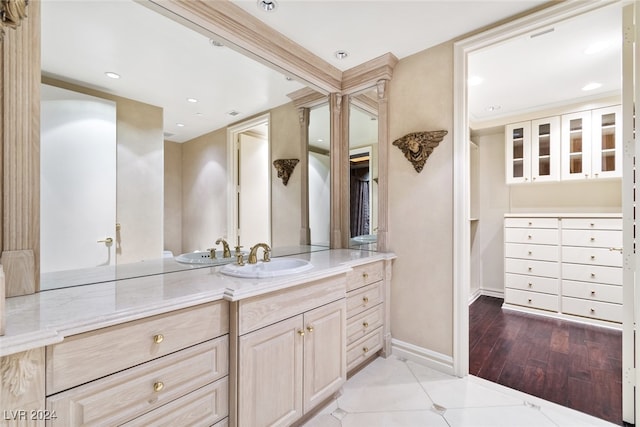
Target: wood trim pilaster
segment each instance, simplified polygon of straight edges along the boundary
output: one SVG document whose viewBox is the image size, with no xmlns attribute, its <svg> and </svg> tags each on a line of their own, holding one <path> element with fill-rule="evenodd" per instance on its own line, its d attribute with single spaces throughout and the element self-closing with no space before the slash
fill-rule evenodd
<svg viewBox="0 0 640 427">
<path fill-rule="evenodd" d="M 329 95 L 330 133 L 330 149 L 331 153 L 330 160 L 331 169 L 330 180 L 331 191 L 330 192 L 330 248 L 334 249 L 342 247 L 342 219 L 341 214 L 343 202 L 344 186 L 341 174 L 336 172 L 341 170 L 343 160 L 341 153 L 342 141 L 341 124 L 342 96 L 338 93 L 332 93 Z"/>
<path fill-rule="evenodd" d="M 388 235 L 389 201 L 388 203 L 388 187 L 390 142 L 389 119 L 389 80 L 378 80 L 376 85 L 378 100 L 378 221 L 377 244 L 377 250 L 383 252 L 390 250 Z"/>
<path fill-rule="evenodd" d="M 340 117 L 341 127 L 339 153 L 338 157 L 340 162 L 339 167 L 335 169 L 340 177 L 341 183 L 341 190 L 340 192 L 341 204 L 340 210 L 341 248 L 348 248 L 350 244 L 351 233 L 350 228 L 350 164 L 349 141 L 350 119 L 350 95 L 342 95 L 342 108 Z M 332 151 L 332 157 L 335 155 L 336 151 Z"/>
<path fill-rule="evenodd" d="M 300 127 L 300 157 L 301 187 L 301 218 L 300 245 L 308 245 L 311 243 L 309 221 L 309 181 L 308 177 L 309 165 L 309 146 L 308 142 L 309 138 L 310 109 L 306 107 L 299 107 L 298 111 Z"/>
</svg>

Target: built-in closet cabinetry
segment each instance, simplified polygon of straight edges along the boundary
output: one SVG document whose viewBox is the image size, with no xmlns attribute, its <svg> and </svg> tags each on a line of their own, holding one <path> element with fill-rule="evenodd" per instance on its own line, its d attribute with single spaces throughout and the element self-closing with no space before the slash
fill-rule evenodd
<svg viewBox="0 0 640 427">
<path fill-rule="evenodd" d="M 621 106 L 613 106 L 598 109 L 578 112 L 505 125 L 506 184 L 510 184 L 564 180 L 620 177 L 622 172 L 621 141 Z"/>
<path fill-rule="evenodd" d="M 550 215 L 506 214 L 504 222 L 505 250 L 505 307 L 550 314 L 602 324 L 620 324 L 622 320 L 622 220 L 620 214 L 584 214 Z"/>
</svg>

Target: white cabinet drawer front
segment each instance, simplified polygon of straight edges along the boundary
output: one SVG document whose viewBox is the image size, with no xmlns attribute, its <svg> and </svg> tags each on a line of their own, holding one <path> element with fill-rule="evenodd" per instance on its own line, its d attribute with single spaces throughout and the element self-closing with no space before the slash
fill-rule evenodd
<svg viewBox="0 0 640 427">
<path fill-rule="evenodd" d="M 382 348 L 383 338 L 383 328 L 378 328 L 378 329 L 350 345 L 347 349 L 347 369 L 348 371 L 354 368 L 374 354 Z"/>
<path fill-rule="evenodd" d="M 382 261 L 356 266 L 347 275 L 347 291 L 349 291 L 383 280 L 384 276 L 384 266 Z"/>
<path fill-rule="evenodd" d="M 347 318 L 349 318 L 379 304 L 384 301 L 384 291 L 383 282 L 379 282 L 348 293 L 347 298 Z"/>
<path fill-rule="evenodd" d="M 562 304 L 563 312 L 567 314 L 571 314 L 579 316 L 597 319 L 614 322 L 621 323 L 623 315 L 622 305 L 596 301 L 591 301 L 568 297 L 562 297 Z"/>
<path fill-rule="evenodd" d="M 273 292 L 267 294 L 246 299 L 239 302 L 239 334 L 242 335 L 298 314 L 343 298 L 346 293 L 346 281 L 345 274 L 335 276 L 312 282 L 308 284 Z"/>
<path fill-rule="evenodd" d="M 583 281 L 591 283 L 600 283 L 614 285 L 622 285 L 622 279 L 623 271 L 621 267 L 589 266 L 579 264 L 562 263 L 562 278 L 565 279 L 579 281 Z"/>
<path fill-rule="evenodd" d="M 596 265 L 618 267 L 622 267 L 623 257 L 621 251 L 616 250 L 612 250 L 608 248 L 589 248 L 569 246 L 562 247 L 562 262 L 591 265 Z"/>
<path fill-rule="evenodd" d="M 558 295 L 559 291 L 559 279 L 555 278 L 540 277 L 507 273 L 505 277 L 505 287 L 523 290 L 545 293 Z"/>
<path fill-rule="evenodd" d="M 369 333 L 373 330 L 383 325 L 384 317 L 384 304 L 380 304 L 348 319 L 347 324 L 347 345 L 351 344 Z"/>
<path fill-rule="evenodd" d="M 59 416 L 51 425 L 55 426 L 106 425 L 116 425 L 134 418 L 208 384 L 228 374 L 228 336 L 224 336 L 123 371 L 52 396 L 47 399 L 48 408 Z"/>
<path fill-rule="evenodd" d="M 608 285 L 581 282 L 567 281 L 562 281 L 563 296 L 599 301 L 622 304 L 623 300 L 623 290 L 622 286 Z"/>
<path fill-rule="evenodd" d="M 565 218 L 561 220 L 562 228 L 565 229 L 596 230 L 622 230 L 622 218 Z"/>
<path fill-rule="evenodd" d="M 622 234 L 620 231 L 612 230 L 582 230 L 562 229 L 562 242 L 563 246 L 576 246 L 589 247 L 612 248 L 622 248 Z"/>
<path fill-rule="evenodd" d="M 545 245 L 522 244 L 514 243 L 505 243 L 505 257 L 510 258 L 515 258 L 548 261 L 559 261 L 559 246 Z"/>
<path fill-rule="evenodd" d="M 526 275 L 530 275 L 555 278 L 559 277 L 559 263 L 546 261 L 526 260 L 510 258 L 505 258 L 505 272 L 509 273 L 513 273 Z"/>
<path fill-rule="evenodd" d="M 161 427 L 187 426 L 192 427 L 208 427 L 228 416 L 228 377 L 215 382 L 182 397 L 123 425 L 127 427 L 146 427 L 150 426 Z"/>
<path fill-rule="evenodd" d="M 505 227 L 510 228 L 539 228 L 558 229 L 558 218 L 533 218 L 505 218 L 504 223 Z"/>
<path fill-rule="evenodd" d="M 535 229 L 513 228 L 507 228 L 504 230 L 505 242 L 510 243 L 539 244 L 557 245 L 559 242 L 559 234 L 557 229 Z"/>
<path fill-rule="evenodd" d="M 559 297 L 556 295 L 545 294 L 514 289 L 507 288 L 505 290 L 505 302 L 511 304 L 552 311 L 559 311 Z"/>
<path fill-rule="evenodd" d="M 47 347 L 46 392 L 49 395 L 130 367 L 174 352 L 184 348 L 219 336 L 228 332 L 228 304 L 225 300 L 172 312 L 69 337 L 60 343 Z"/>
</svg>

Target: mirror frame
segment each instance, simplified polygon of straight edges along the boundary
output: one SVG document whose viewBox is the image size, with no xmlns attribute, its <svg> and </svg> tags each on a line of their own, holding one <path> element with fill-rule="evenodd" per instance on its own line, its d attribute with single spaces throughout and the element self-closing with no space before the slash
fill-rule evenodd
<svg viewBox="0 0 640 427">
<path fill-rule="evenodd" d="M 284 36 L 230 2 L 193 2 L 174 0 L 134 0 L 139 3 L 209 36 L 222 40 L 229 47 L 308 85 L 313 89 L 329 99 L 331 130 L 331 248 L 348 248 L 348 189 L 345 185 L 345 179 L 348 175 L 348 110 L 349 96 L 366 88 L 377 87 L 379 109 L 379 210 L 378 251 L 387 251 L 389 247 L 387 231 L 388 212 L 389 114 L 389 83 L 398 60 L 393 54 L 389 53 L 343 72 Z M 6 297 L 30 294 L 39 291 L 40 187 L 39 154 L 40 134 L 40 2 L 30 2 L 27 11 L 28 17 L 16 29 L 8 28 L 0 42 L 0 67 L 4 77 L 0 85 L 0 140 L 2 156 L 0 167 L 3 176 L 0 201 L 2 224 L 0 231 L 1 268 L 0 279 L 6 281 Z M 308 232 L 308 221 L 302 223 L 301 238 Z M 308 210 L 308 194 L 303 199 Z"/>
</svg>

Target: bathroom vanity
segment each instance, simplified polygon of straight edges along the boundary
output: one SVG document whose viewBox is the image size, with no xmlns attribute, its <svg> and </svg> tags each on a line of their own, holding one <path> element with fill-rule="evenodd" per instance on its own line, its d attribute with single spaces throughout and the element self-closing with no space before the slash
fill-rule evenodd
<svg viewBox="0 0 640 427">
<path fill-rule="evenodd" d="M 111 425 L 144 426 L 148 425 L 231 426 L 291 425 L 314 411 L 339 391 L 349 372 L 376 355 L 390 353 L 389 288 L 393 255 L 353 250 L 331 250 L 295 256 L 310 261 L 314 267 L 305 273 L 254 280 L 221 275 L 219 266 L 48 291 L 7 300 L 7 332 L 0 339 L 0 370 L 3 413 L 0 425 Z"/>
</svg>

